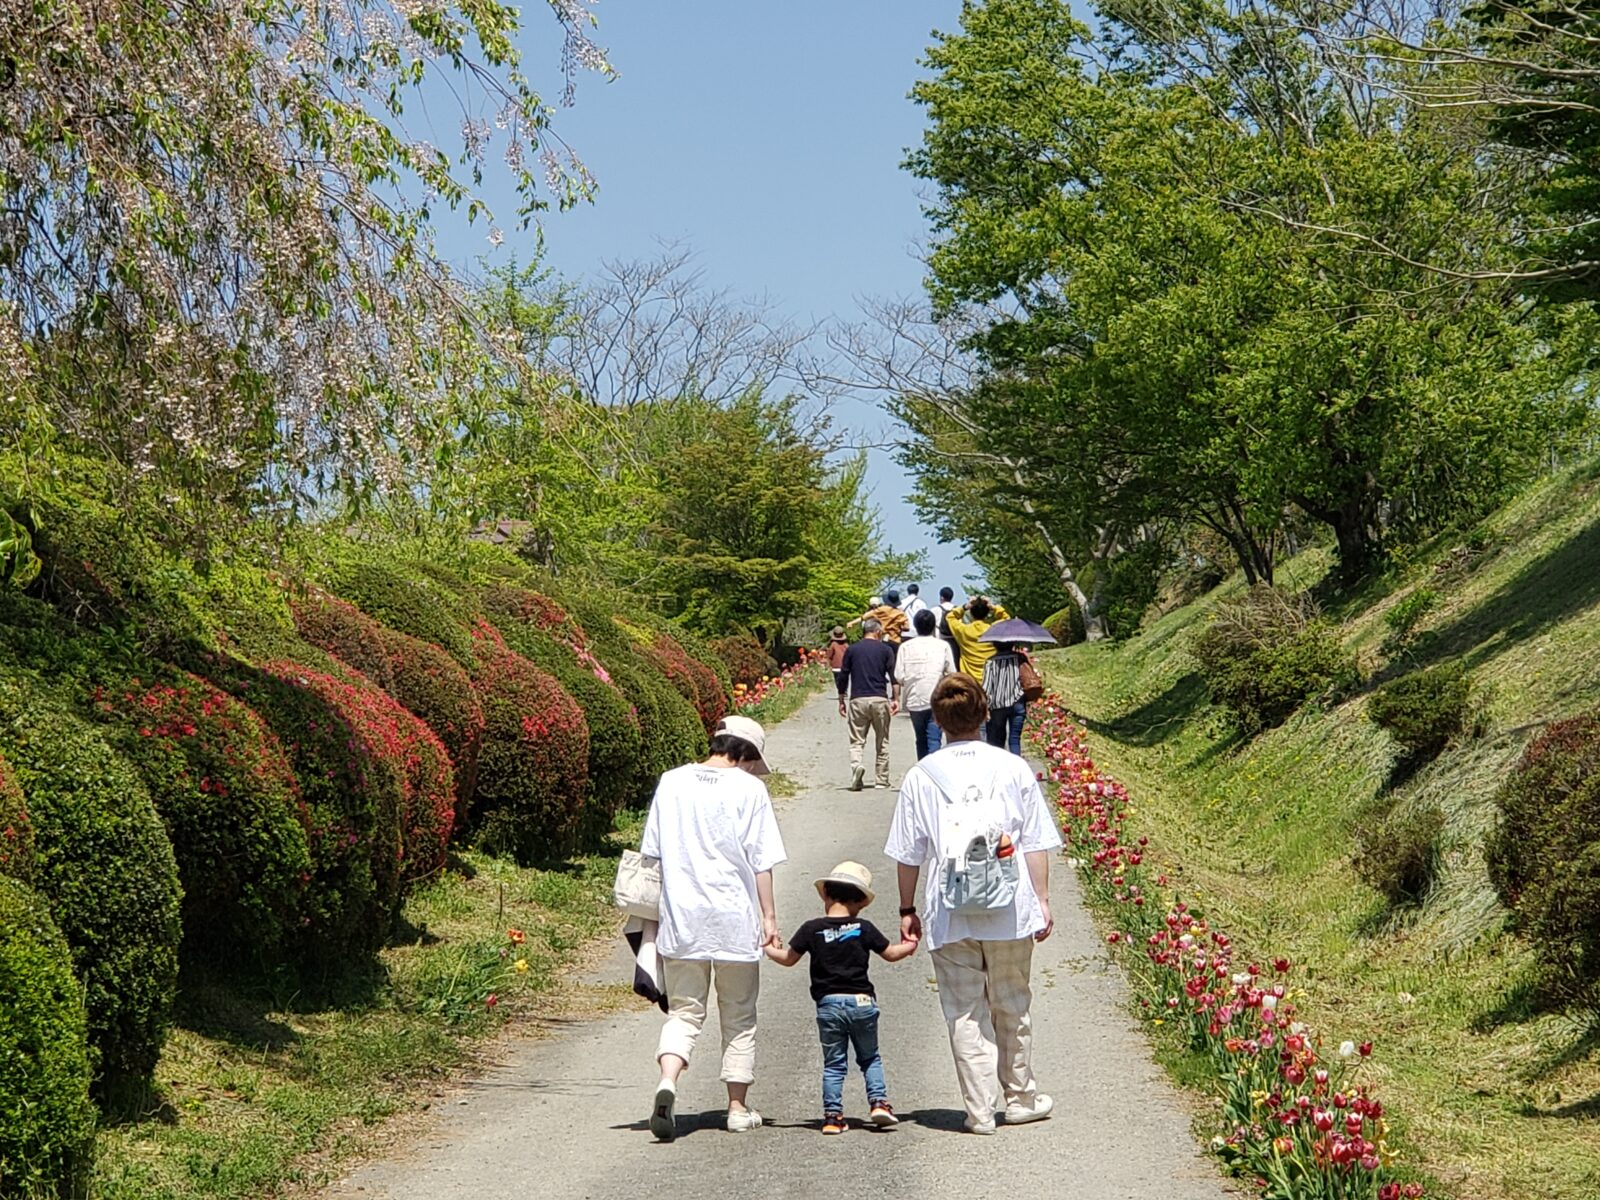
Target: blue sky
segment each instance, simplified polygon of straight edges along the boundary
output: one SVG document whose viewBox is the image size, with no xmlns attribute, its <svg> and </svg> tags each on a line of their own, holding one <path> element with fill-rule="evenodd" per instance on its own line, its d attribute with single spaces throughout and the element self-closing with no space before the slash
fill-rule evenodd
<svg viewBox="0 0 1600 1200">
<path fill-rule="evenodd" d="M 664 239 L 693 248 L 710 284 L 768 300 L 801 321 L 855 317 L 859 296 L 916 294 L 922 274 L 913 252 L 924 231 L 916 181 L 899 169 L 905 150 L 921 138 L 921 113 L 906 97 L 933 28 L 955 28 L 960 0 L 812 0 L 808 4 L 744 0 L 602 0 L 598 37 L 621 76 L 609 84 L 593 74 L 580 78 L 575 107 L 561 111 L 557 128 L 600 181 L 595 204 L 544 217 L 547 261 L 566 275 L 582 277 L 606 259 L 651 257 Z M 871 478 L 887 536 L 897 549 L 924 549 L 930 562 L 923 590 L 948 582 L 959 589 L 976 568 L 953 546 L 937 545 L 906 503 L 907 482 L 887 454 L 873 453 Z M 528 6 L 525 65 L 552 95 L 559 91 L 554 25 L 536 3 Z M 441 220 L 440 250 L 462 264 L 488 253 L 484 227 Z M 864 441 L 881 440 L 886 421 L 872 405 L 849 403 L 840 417 Z M 518 238 L 509 232 L 501 256 L 517 251 Z"/>
</svg>

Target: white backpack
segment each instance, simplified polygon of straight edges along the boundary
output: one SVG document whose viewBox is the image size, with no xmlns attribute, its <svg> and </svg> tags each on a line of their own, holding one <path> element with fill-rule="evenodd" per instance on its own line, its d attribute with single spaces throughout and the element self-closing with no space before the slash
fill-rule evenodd
<svg viewBox="0 0 1600 1200">
<path fill-rule="evenodd" d="M 1019 880 L 1018 855 L 998 856 L 1001 833 L 992 784 L 987 794 L 975 783 L 958 788 L 926 759 L 917 764 L 941 796 L 939 885 L 944 904 L 952 914 L 975 914 L 1009 907 L 1014 902 Z"/>
</svg>

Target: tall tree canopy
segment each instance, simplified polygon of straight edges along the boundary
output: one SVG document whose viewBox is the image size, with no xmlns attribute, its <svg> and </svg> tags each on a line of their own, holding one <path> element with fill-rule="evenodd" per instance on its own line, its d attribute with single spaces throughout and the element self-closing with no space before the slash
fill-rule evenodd
<svg viewBox="0 0 1600 1200">
<path fill-rule="evenodd" d="M 967 325 L 976 371 L 957 397 L 908 397 L 903 406 L 959 410 L 961 447 L 941 445 L 930 416 L 908 457 L 934 491 L 980 476 L 1079 563 L 1145 543 L 1163 522 L 1202 524 L 1224 537 L 1251 578 L 1271 578 L 1287 514 L 1301 512 L 1330 529 L 1346 572 L 1365 570 L 1388 542 L 1415 537 L 1494 502 L 1531 471 L 1587 406 L 1571 370 L 1589 327 L 1587 315 L 1547 321 L 1502 280 L 1432 269 L 1468 251 L 1489 273 L 1514 259 L 1517 210 L 1511 189 L 1480 156 L 1479 129 L 1331 69 L 1299 15 L 1267 6 L 1121 4 L 1105 7 L 1097 39 L 1056 0 L 992 0 L 964 5 L 961 31 L 938 36 L 913 96 L 928 110 L 928 130 L 908 166 L 934 186 L 929 281 L 935 316 Z"/>
</svg>

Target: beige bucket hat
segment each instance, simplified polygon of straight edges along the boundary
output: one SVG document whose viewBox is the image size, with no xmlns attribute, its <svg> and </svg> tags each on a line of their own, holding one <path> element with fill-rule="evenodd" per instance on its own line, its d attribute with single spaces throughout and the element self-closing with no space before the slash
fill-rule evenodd
<svg viewBox="0 0 1600 1200">
<path fill-rule="evenodd" d="M 847 861 L 837 864 L 829 874 L 815 879 L 814 884 L 820 896 L 824 894 L 824 885 L 831 883 L 854 887 L 862 891 L 869 905 L 875 898 L 875 893 L 872 888 L 872 877 L 870 871 L 862 864 L 852 861 Z"/>
</svg>

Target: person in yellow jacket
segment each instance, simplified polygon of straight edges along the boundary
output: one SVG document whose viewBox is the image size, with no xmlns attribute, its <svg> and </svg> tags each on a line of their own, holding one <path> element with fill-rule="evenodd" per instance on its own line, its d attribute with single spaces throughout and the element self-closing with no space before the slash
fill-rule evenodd
<svg viewBox="0 0 1600 1200">
<path fill-rule="evenodd" d="M 968 601 L 963 619 L 949 619 L 948 628 L 958 650 L 959 670 L 981 684 L 984 676 L 984 668 L 996 652 L 997 644 L 979 641 L 981 636 L 991 625 L 1010 618 L 1006 611 L 982 595 Z"/>
</svg>

